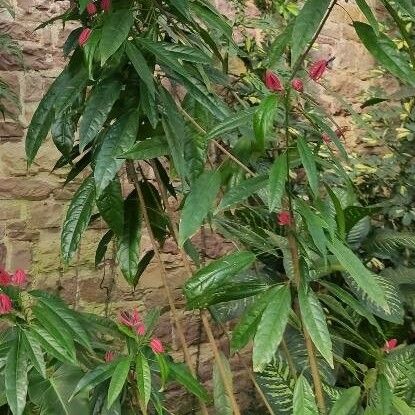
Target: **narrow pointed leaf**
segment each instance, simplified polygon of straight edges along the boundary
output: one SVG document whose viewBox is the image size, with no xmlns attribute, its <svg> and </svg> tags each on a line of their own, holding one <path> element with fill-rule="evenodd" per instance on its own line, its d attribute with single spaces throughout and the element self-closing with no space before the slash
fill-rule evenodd
<svg viewBox="0 0 415 415">
<path fill-rule="evenodd" d="M 283 153 L 275 160 L 269 174 L 269 210 L 272 211 L 281 209 L 281 200 L 284 194 L 285 190 L 285 185 L 287 178 L 288 171 L 287 160 L 287 154 Z"/>
<path fill-rule="evenodd" d="M 111 241 L 114 235 L 113 231 L 109 230 L 104 234 L 99 243 L 96 250 L 95 257 L 95 267 L 96 267 L 101 263 L 104 258 L 108 248 L 108 245 Z"/>
<path fill-rule="evenodd" d="M 138 160 L 146 160 L 159 157 L 166 155 L 170 153 L 169 145 L 164 137 L 153 137 L 148 139 L 141 141 L 136 142 L 132 147 L 125 152 L 120 155 L 119 157 L 127 159 Z"/>
<path fill-rule="evenodd" d="M 75 253 L 78 248 L 81 237 L 88 226 L 94 204 L 95 194 L 95 185 L 93 177 L 89 176 L 81 185 L 73 197 L 69 206 L 63 226 L 61 237 L 61 252 L 64 262 L 68 263 Z"/>
<path fill-rule="evenodd" d="M 301 374 L 298 378 L 295 386 L 293 400 L 293 415 L 318 415 L 319 413 L 315 401 L 313 392 L 311 387 L 305 377 Z"/>
<path fill-rule="evenodd" d="M 149 365 L 146 357 L 142 353 L 138 353 L 136 360 L 136 368 L 137 386 L 139 394 L 140 402 L 144 413 L 145 413 L 151 394 L 151 374 Z"/>
<path fill-rule="evenodd" d="M 31 333 L 30 330 L 21 330 L 21 339 L 28 357 L 35 368 L 43 378 L 46 378 L 46 366 L 44 357 L 42 349 L 39 343 L 36 339 Z"/>
<path fill-rule="evenodd" d="M 344 391 L 336 401 L 331 410 L 329 415 L 349 415 L 353 414 L 353 410 L 358 402 L 360 395 L 360 387 L 354 386 Z"/>
<path fill-rule="evenodd" d="M 255 113 L 253 119 L 253 125 L 258 149 L 263 150 L 265 147 L 265 142 L 267 135 L 273 124 L 274 120 L 278 107 L 278 96 L 275 94 L 270 94 L 262 101 Z"/>
<path fill-rule="evenodd" d="M 120 394 L 126 382 L 127 378 L 130 369 L 131 357 L 126 357 L 119 360 L 112 375 L 108 391 L 107 400 L 107 408 L 109 409 L 118 397 Z"/>
<path fill-rule="evenodd" d="M 253 357 L 253 367 L 254 371 L 262 371 L 266 365 L 271 362 L 277 351 L 278 347 L 281 342 L 291 309 L 291 295 L 289 285 L 284 286 L 280 286 L 278 291 L 276 291 L 274 296 L 270 298 L 269 302 L 263 313 L 257 329 L 254 340 Z"/>
<path fill-rule="evenodd" d="M 227 393 L 223 378 L 222 377 L 217 362 L 215 362 L 213 369 L 213 386 L 214 406 L 217 414 L 226 415 L 233 415 L 234 413 L 232 408 L 232 404 L 231 399 Z M 232 386 L 232 372 L 228 361 L 225 355 L 221 351 L 220 357 L 222 364 L 225 370 L 225 374 L 228 384 Z"/>
<path fill-rule="evenodd" d="M 309 184 L 312 191 L 315 197 L 318 197 L 318 176 L 317 169 L 313 154 L 307 142 L 300 136 L 297 140 L 297 146 L 303 166 L 306 172 Z"/>
</svg>

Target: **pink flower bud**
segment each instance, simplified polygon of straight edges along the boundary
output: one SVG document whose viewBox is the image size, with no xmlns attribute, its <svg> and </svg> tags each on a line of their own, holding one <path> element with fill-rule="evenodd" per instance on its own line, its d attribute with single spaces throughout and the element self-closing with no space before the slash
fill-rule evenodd
<svg viewBox="0 0 415 415">
<path fill-rule="evenodd" d="M 164 348 L 161 341 L 157 338 L 153 338 L 150 342 L 150 346 L 152 350 L 155 354 L 159 354 L 164 352 Z"/>
<path fill-rule="evenodd" d="M 101 8 L 104 12 L 108 12 L 111 6 L 111 0 L 101 0 Z"/>
<path fill-rule="evenodd" d="M 92 31 L 90 28 L 84 28 L 81 33 L 78 41 L 80 46 L 82 47 L 85 45 L 89 38 Z"/>
<path fill-rule="evenodd" d="M 314 81 L 318 81 L 323 75 L 326 69 L 329 62 L 328 60 L 323 59 L 315 62 L 310 66 L 309 73 L 310 78 L 314 80 Z"/>
<path fill-rule="evenodd" d="M 14 285 L 21 286 L 25 285 L 27 281 L 27 277 L 25 272 L 21 269 L 17 269 L 11 279 L 11 283 Z"/>
<path fill-rule="evenodd" d="M 12 302 L 11 300 L 6 294 L 2 293 L 0 295 L 0 315 L 9 313 L 11 311 L 12 307 Z"/>
<path fill-rule="evenodd" d="M 299 92 L 303 92 L 304 88 L 304 85 L 302 80 L 298 78 L 296 78 L 292 80 L 291 84 L 294 90 L 298 91 Z"/>
<path fill-rule="evenodd" d="M 291 216 L 290 212 L 286 211 L 282 211 L 277 214 L 278 224 L 282 226 L 291 225 Z"/>
<path fill-rule="evenodd" d="M 0 285 L 6 286 L 4 285 L 9 285 L 11 281 L 11 278 L 8 272 L 1 268 L 0 269 Z"/>
<path fill-rule="evenodd" d="M 135 327 L 135 329 L 136 333 L 141 336 L 144 336 L 145 334 L 145 330 L 146 332 L 144 324 L 140 324 Z"/>
<path fill-rule="evenodd" d="M 107 363 L 113 361 L 115 357 L 115 353 L 112 351 L 107 351 L 104 356 L 105 363 L 106 361 Z"/>
<path fill-rule="evenodd" d="M 331 141 L 331 139 L 329 135 L 325 133 L 324 132 L 321 136 L 322 141 L 326 144 L 329 144 Z"/>
<path fill-rule="evenodd" d="M 276 92 L 281 92 L 285 89 L 284 88 L 280 80 L 276 74 L 270 70 L 266 70 L 264 80 L 266 87 L 270 90 Z"/>
<path fill-rule="evenodd" d="M 398 340 L 394 338 L 386 341 L 384 346 L 383 349 L 384 352 L 388 353 L 392 350 L 396 348 L 398 344 Z"/>
<path fill-rule="evenodd" d="M 86 7 L 87 13 L 91 16 L 95 15 L 97 13 L 97 9 L 96 5 L 92 2 L 91 2 L 86 5 Z"/>
</svg>

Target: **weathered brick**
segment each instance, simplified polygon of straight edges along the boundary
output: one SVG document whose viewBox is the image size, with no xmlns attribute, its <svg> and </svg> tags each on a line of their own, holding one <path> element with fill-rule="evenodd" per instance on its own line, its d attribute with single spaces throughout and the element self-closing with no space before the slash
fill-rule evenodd
<svg viewBox="0 0 415 415">
<path fill-rule="evenodd" d="M 0 177 L 0 198 L 7 199 L 41 200 L 47 198 L 51 193 L 53 189 L 52 185 L 45 180 L 29 177 Z"/>
</svg>

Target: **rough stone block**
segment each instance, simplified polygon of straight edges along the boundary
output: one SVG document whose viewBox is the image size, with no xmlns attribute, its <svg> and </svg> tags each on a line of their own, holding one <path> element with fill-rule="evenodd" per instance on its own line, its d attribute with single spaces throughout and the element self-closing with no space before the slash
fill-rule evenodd
<svg viewBox="0 0 415 415">
<path fill-rule="evenodd" d="M 9 199 L 41 200 L 47 198 L 51 193 L 53 189 L 52 185 L 45 180 L 29 177 L 0 177 L 0 198 Z"/>
</svg>

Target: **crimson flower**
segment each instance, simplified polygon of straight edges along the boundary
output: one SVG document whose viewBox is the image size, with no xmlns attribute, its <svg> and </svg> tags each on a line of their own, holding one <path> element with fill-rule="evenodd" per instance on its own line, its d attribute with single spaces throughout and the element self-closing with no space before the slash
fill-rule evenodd
<svg viewBox="0 0 415 415">
<path fill-rule="evenodd" d="M 11 277 L 8 272 L 1 268 L 0 269 L 0 285 L 6 285 L 10 284 L 11 280 Z"/>
<path fill-rule="evenodd" d="M 12 302 L 10 298 L 10 297 L 3 293 L 0 293 L 0 315 L 9 313 L 11 311 L 12 307 Z"/>
<path fill-rule="evenodd" d="M 264 80 L 266 87 L 270 90 L 276 92 L 281 92 L 285 89 L 284 88 L 280 80 L 276 74 L 270 70 L 266 70 Z"/>
<path fill-rule="evenodd" d="M 141 336 L 145 334 L 145 327 L 142 321 L 139 313 L 137 309 L 134 309 L 132 313 L 131 313 L 127 311 L 122 311 L 120 314 L 119 319 L 121 323 L 135 330 L 137 334 Z"/>
<path fill-rule="evenodd" d="M 22 286 L 26 284 L 27 280 L 27 276 L 25 272 L 21 269 L 17 269 L 14 274 L 11 278 L 11 282 L 13 285 Z"/>
<path fill-rule="evenodd" d="M 164 352 L 164 348 L 162 343 L 160 339 L 156 338 L 152 338 L 150 342 L 150 346 L 152 350 L 155 354 L 159 354 Z"/>
<path fill-rule="evenodd" d="M 388 353 L 392 350 L 396 348 L 398 344 L 398 340 L 394 338 L 386 341 L 384 346 L 383 349 L 384 352 Z"/>
<path fill-rule="evenodd" d="M 86 5 L 86 9 L 89 15 L 92 16 L 96 14 L 97 13 L 97 9 L 96 5 L 92 2 L 91 2 Z"/>
<path fill-rule="evenodd" d="M 101 8 L 104 12 L 108 12 L 111 6 L 111 0 L 101 0 Z"/>
<path fill-rule="evenodd" d="M 109 362 L 113 361 L 115 357 L 115 353 L 112 351 L 107 351 L 104 356 L 104 358 L 105 362 L 109 363 Z"/>
<path fill-rule="evenodd" d="M 286 211 L 282 211 L 277 214 L 278 224 L 282 226 L 290 225 L 291 223 L 291 216 L 290 212 Z"/>
<path fill-rule="evenodd" d="M 292 80 L 291 84 L 294 90 L 298 91 L 299 92 L 303 92 L 304 88 L 304 85 L 302 80 L 298 78 L 296 78 Z"/>
<path fill-rule="evenodd" d="M 84 28 L 81 33 L 78 40 L 80 46 L 82 47 L 85 45 L 89 38 L 91 34 L 92 30 L 89 28 Z"/>
<path fill-rule="evenodd" d="M 323 75 L 326 69 L 329 62 L 328 60 L 323 59 L 315 62 L 311 64 L 309 71 L 309 77 L 315 81 L 318 81 Z"/>
</svg>

